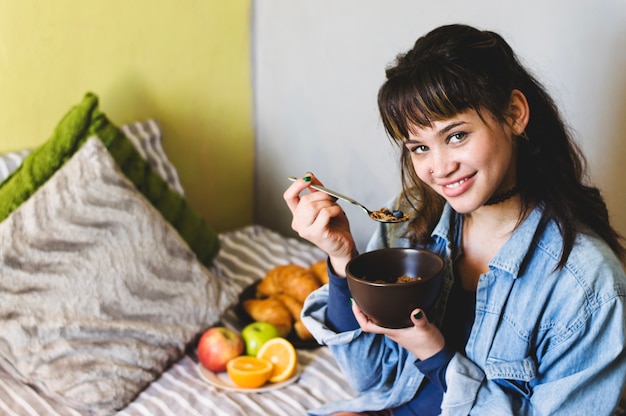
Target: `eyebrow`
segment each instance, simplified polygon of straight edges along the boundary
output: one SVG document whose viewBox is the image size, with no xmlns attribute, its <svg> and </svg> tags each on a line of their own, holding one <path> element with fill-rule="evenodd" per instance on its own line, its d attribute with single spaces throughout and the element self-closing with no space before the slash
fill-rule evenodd
<svg viewBox="0 0 626 416">
<path fill-rule="evenodd" d="M 462 125 L 467 124 L 467 122 L 463 121 L 458 121 L 449 124 L 445 126 L 440 130 L 436 133 L 438 137 L 444 136 L 450 131 Z M 404 143 L 417 143 L 420 141 L 407 139 Z"/>
</svg>

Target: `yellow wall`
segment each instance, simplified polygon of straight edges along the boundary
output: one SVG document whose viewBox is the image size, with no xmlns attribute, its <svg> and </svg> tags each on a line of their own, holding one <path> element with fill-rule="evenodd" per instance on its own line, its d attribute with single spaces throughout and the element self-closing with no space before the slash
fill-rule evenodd
<svg viewBox="0 0 626 416">
<path fill-rule="evenodd" d="M 117 125 L 149 118 L 157 119 L 163 131 L 164 148 L 179 172 L 190 202 L 219 232 L 252 222 L 253 180 L 253 134 L 251 81 L 249 60 L 250 0 L 0 0 L 0 152 L 36 146 L 46 140 L 61 116 L 89 90 L 100 96 L 100 109 Z"/>
</svg>

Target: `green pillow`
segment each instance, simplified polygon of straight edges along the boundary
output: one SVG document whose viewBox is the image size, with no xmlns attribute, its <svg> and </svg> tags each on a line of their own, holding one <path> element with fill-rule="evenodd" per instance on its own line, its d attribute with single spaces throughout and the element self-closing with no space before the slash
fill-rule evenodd
<svg viewBox="0 0 626 416">
<path fill-rule="evenodd" d="M 168 185 L 150 166 L 141 156 L 130 141 L 98 108 L 98 97 L 92 93 L 87 93 L 81 103 L 72 108 L 59 123 L 48 141 L 28 155 L 19 169 L 0 185 L 0 222 L 5 219 L 24 202 L 30 198 L 82 145 L 90 136 L 97 136 L 102 142 L 123 172 L 139 191 L 177 231 L 196 255 L 201 263 L 208 266 L 219 251 L 219 240 L 217 234 L 198 213 L 194 211 L 183 197 L 171 189 Z"/>
</svg>

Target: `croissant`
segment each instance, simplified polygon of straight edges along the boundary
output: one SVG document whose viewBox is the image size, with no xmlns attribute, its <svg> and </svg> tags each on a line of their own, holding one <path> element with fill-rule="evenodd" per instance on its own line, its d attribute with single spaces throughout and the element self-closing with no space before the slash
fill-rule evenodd
<svg viewBox="0 0 626 416">
<path fill-rule="evenodd" d="M 320 282 L 310 270 L 294 264 L 288 264 L 275 267 L 269 271 L 266 275 L 259 283 L 257 287 L 257 292 L 262 296 L 269 296 L 279 294 L 286 294 L 292 297 L 301 303 L 303 303 L 307 296 L 312 292 L 321 286 Z"/>
<path fill-rule="evenodd" d="M 327 284 L 329 281 L 329 279 L 327 271 L 327 264 L 326 260 L 321 260 L 309 266 L 311 267 L 309 268 L 322 284 Z"/>
<path fill-rule="evenodd" d="M 291 296 L 286 294 L 279 294 L 272 296 L 281 302 L 282 302 L 284 306 L 288 309 L 291 315 L 294 320 L 299 320 L 300 316 L 303 306 L 304 305 Z"/>
<path fill-rule="evenodd" d="M 275 298 L 267 298 L 263 299 L 250 299 L 243 302 L 243 308 L 253 320 L 270 323 L 276 327 L 282 337 L 287 336 L 292 327 L 293 321 L 292 314 L 282 302 Z"/>
<path fill-rule="evenodd" d="M 297 320 L 294 324 L 293 327 L 298 337 L 302 340 L 309 340 L 314 339 L 312 335 L 306 327 L 301 320 Z"/>
<path fill-rule="evenodd" d="M 291 314 L 294 320 L 293 328 L 298 336 L 301 340 L 308 340 L 313 338 L 312 334 L 308 330 L 301 320 L 301 313 L 303 305 L 291 296 L 284 294 L 280 294 L 275 296 L 276 298 L 284 304 Z"/>
</svg>

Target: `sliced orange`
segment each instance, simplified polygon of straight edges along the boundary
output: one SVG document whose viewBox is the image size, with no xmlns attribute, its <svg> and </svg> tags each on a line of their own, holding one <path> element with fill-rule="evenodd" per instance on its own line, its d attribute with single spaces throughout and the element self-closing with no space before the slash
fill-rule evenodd
<svg viewBox="0 0 626 416">
<path fill-rule="evenodd" d="M 227 372 L 231 379 L 237 386 L 247 388 L 256 388 L 261 386 L 267 382 L 272 375 L 273 367 L 272 363 L 270 361 L 250 356 L 239 356 L 228 361 L 226 368 Z"/>
<path fill-rule="evenodd" d="M 293 375 L 296 369 L 297 359 L 297 353 L 292 343 L 286 339 L 281 337 L 277 337 L 269 340 L 264 343 L 257 354 L 257 358 L 267 360 L 273 364 L 273 372 L 269 380 L 272 383 L 283 381 L 287 379 Z"/>
</svg>

